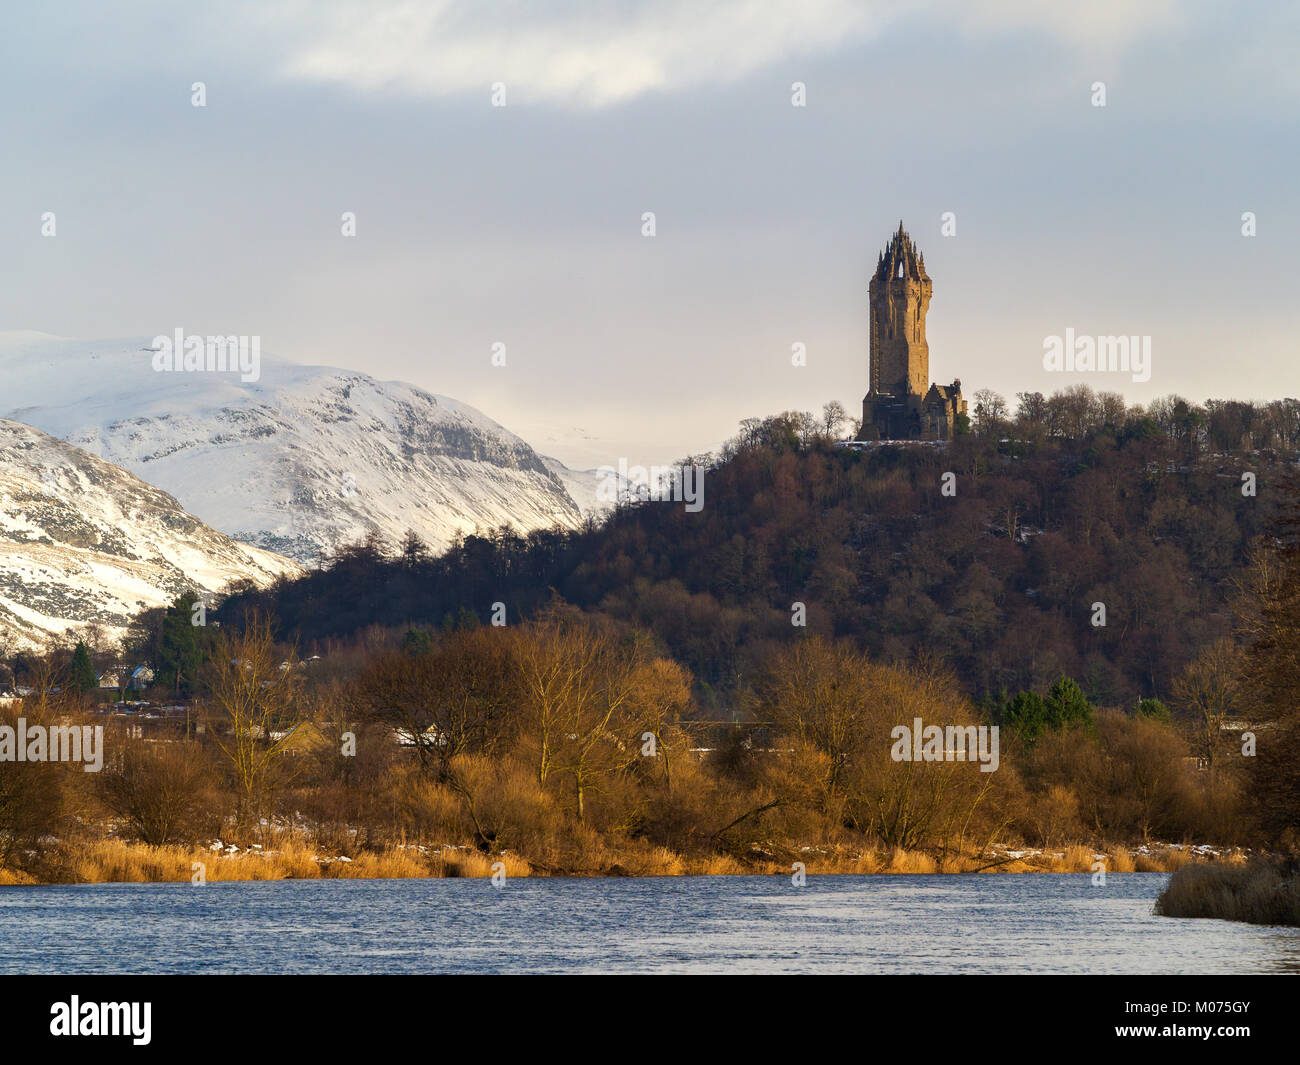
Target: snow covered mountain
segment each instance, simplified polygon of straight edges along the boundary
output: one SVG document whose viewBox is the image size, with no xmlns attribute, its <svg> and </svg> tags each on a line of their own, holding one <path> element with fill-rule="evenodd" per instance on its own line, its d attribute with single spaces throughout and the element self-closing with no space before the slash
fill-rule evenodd
<svg viewBox="0 0 1300 1065">
<path fill-rule="evenodd" d="M 579 470 L 570 469 L 559 460 L 548 456 L 542 456 L 547 467 L 561 482 L 583 516 L 599 519 L 615 509 L 618 489 L 625 484 L 614 472 L 614 489 L 601 484 L 606 474 L 599 469 Z M 613 494 L 613 499 L 602 498 Z"/>
<path fill-rule="evenodd" d="M 310 563 L 324 551 L 375 531 L 394 543 L 412 528 L 436 551 L 459 535 L 508 523 L 523 531 L 554 525 L 577 528 L 583 517 L 561 480 L 525 442 L 473 408 L 400 382 L 382 382 L 356 371 L 298 365 L 261 355 L 259 379 L 245 383 L 237 371 L 156 371 L 151 340 L 73 341 L 36 333 L 0 334 L 0 415 L 36 426 L 128 470 L 174 495 L 192 514 L 232 537 Z"/>
<path fill-rule="evenodd" d="M 170 603 L 181 591 L 217 591 L 242 578 L 263 586 L 282 574 L 295 576 L 301 569 L 290 560 L 238 543 L 187 514 L 171 496 L 107 462 L 29 426 L 0 419 L 0 651 L 37 650 L 52 636 L 69 640 L 96 623 L 110 640 L 120 639 L 132 615 L 141 610 Z"/>
</svg>

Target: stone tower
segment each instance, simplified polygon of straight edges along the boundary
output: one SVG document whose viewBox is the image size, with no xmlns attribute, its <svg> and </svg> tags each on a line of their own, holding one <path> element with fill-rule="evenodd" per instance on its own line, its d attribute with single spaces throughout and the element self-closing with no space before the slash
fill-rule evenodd
<svg viewBox="0 0 1300 1065">
<path fill-rule="evenodd" d="M 924 259 L 901 224 L 878 260 L 876 271 L 870 282 L 870 350 L 869 391 L 863 402 L 862 439 L 907 439 L 948 440 L 953 436 L 958 416 L 966 414 L 966 403 L 961 397 L 959 380 L 948 386 L 931 385 L 929 378 L 929 350 L 926 338 L 926 318 L 934 286 L 926 271 Z"/>
<path fill-rule="evenodd" d="M 925 393 L 929 383 L 929 353 L 925 330 L 925 317 L 931 301 L 933 284 L 925 269 L 923 256 L 919 253 L 900 221 L 899 229 L 879 258 L 876 272 L 870 283 L 870 389 L 872 393 L 899 396 Z"/>
</svg>

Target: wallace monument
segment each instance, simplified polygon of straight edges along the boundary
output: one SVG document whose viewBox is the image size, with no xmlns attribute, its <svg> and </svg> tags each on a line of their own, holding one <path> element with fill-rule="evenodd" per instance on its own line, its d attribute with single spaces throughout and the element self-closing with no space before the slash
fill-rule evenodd
<svg viewBox="0 0 1300 1065">
<path fill-rule="evenodd" d="M 901 224 L 881 256 L 870 284 L 870 388 L 863 401 L 861 440 L 907 440 L 946 441 L 952 439 L 958 415 L 965 415 L 967 406 L 961 395 L 960 379 L 945 386 L 930 383 L 925 321 L 934 285 L 926 272 L 924 259 Z"/>
</svg>

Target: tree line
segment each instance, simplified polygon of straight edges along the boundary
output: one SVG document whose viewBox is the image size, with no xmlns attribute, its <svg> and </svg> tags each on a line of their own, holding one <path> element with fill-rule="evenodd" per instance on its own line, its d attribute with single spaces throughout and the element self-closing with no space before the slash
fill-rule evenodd
<svg viewBox="0 0 1300 1065">
<path fill-rule="evenodd" d="M 255 605 L 279 618 L 286 637 L 317 650 L 369 628 L 450 627 L 470 616 L 486 622 L 499 602 L 513 624 L 536 614 L 554 593 L 582 609 L 650 630 L 693 675 L 699 700 L 722 718 L 731 714 L 748 675 L 790 637 L 797 603 L 810 633 L 849 640 L 876 660 L 907 663 L 922 648 L 940 655 L 975 699 L 1046 689 L 1062 675 L 1073 676 L 1096 703 L 1118 706 L 1171 697 L 1175 678 L 1205 648 L 1231 635 L 1232 602 L 1251 550 L 1280 511 L 1283 474 L 1294 460 L 1300 403 L 1189 405 L 1175 399 L 1132 408 L 1082 385 L 1051 397 L 1023 396 L 1013 419 L 995 397 L 978 393 L 972 431 L 945 448 L 839 448 L 843 410 L 752 419 L 715 455 L 694 458 L 707 466 L 704 510 L 657 502 L 630 503 L 581 530 L 517 533 L 507 529 L 466 537 L 435 558 L 413 534 L 395 546 L 374 537 L 344 548 L 303 578 L 231 597 L 221 617 Z M 1232 448 L 1216 449 L 1245 426 Z M 1278 449 L 1244 448 L 1268 441 Z"/>
</svg>

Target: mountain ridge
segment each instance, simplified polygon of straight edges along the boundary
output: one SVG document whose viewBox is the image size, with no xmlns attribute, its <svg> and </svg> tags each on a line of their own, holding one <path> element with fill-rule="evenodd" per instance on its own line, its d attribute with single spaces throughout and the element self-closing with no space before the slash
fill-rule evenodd
<svg viewBox="0 0 1300 1065">
<path fill-rule="evenodd" d="M 308 563 L 373 532 L 396 542 L 411 528 L 435 551 L 449 546 L 459 536 L 509 523 L 522 531 L 549 527 L 578 528 L 584 516 L 561 477 L 529 444 L 473 407 L 402 382 L 381 381 L 359 371 L 296 364 L 263 354 L 258 380 L 245 382 L 235 373 L 156 371 L 149 339 L 78 341 L 27 332 L 0 334 L 0 378 L 6 381 L 6 404 L 0 415 L 22 421 L 85 449 L 172 493 L 188 511 L 230 536 Z"/>
</svg>

